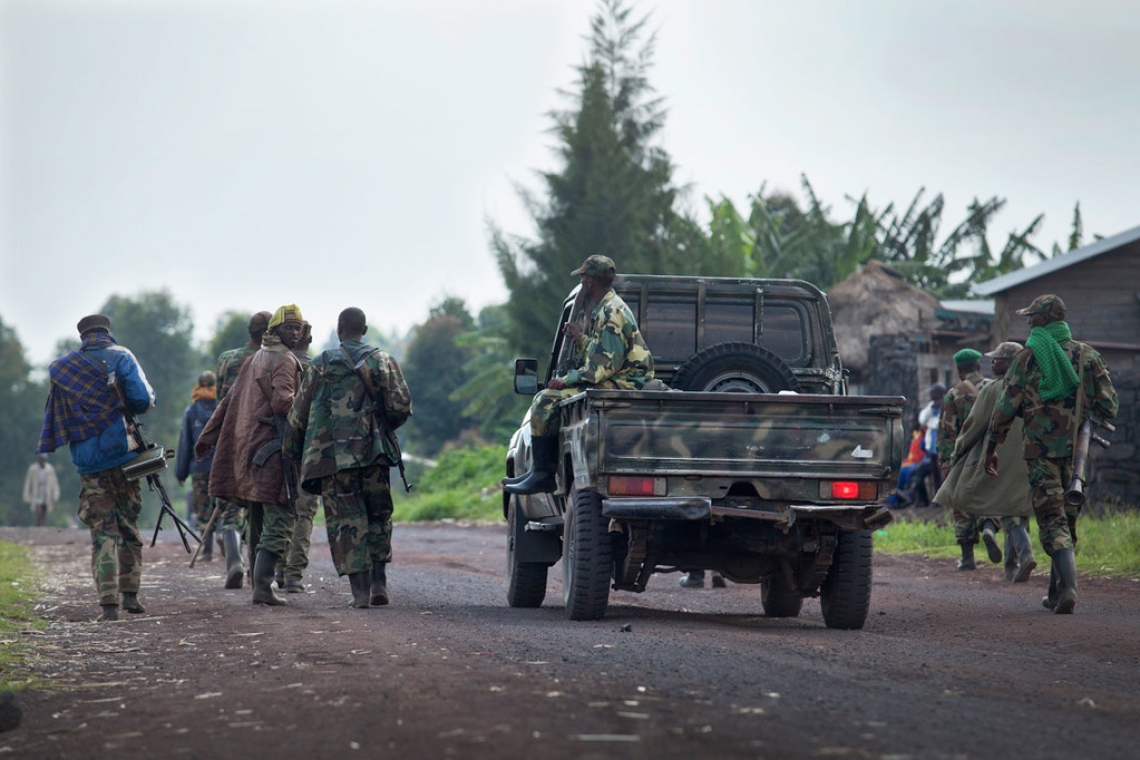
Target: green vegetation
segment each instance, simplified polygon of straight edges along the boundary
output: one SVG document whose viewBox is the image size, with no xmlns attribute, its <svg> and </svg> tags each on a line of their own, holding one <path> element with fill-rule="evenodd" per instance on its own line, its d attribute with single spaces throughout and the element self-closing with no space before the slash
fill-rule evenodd
<svg viewBox="0 0 1140 760">
<path fill-rule="evenodd" d="M 1076 553 L 1078 571 L 1090 575 L 1123 576 L 1140 576 L 1140 511 L 1121 508 L 1107 508 L 1097 514 L 1083 515 L 1078 524 L 1079 542 Z M 908 519 L 902 519 L 892 523 L 874 534 L 875 549 L 886 554 L 921 554 L 928 557 L 951 559 L 961 555 L 954 538 L 953 527 L 948 523 Z M 1036 525 L 1031 522 L 1030 533 L 1039 565 L 1047 568 L 1047 559 L 1038 542 Z"/>
<path fill-rule="evenodd" d="M 0 648 L 0 691 L 11 689 L 25 688 L 30 685 L 25 676 L 18 675 L 24 656 L 20 642 L 16 635 L 19 631 L 43 627 L 44 622 L 31 613 L 32 595 L 31 585 L 35 582 L 35 573 L 26 547 L 10 542 L 0 542 L 0 640 L 3 644 Z"/>
<path fill-rule="evenodd" d="M 498 485 L 503 475 L 506 456 L 506 445 L 493 445 L 449 450 L 438 459 L 434 468 L 424 470 L 422 475 L 413 481 L 415 486 L 411 494 L 404 494 L 398 482 L 393 484 L 395 511 L 393 519 L 397 522 L 408 522 L 447 519 L 482 520 L 502 520 L 502 502 Z"/>
</svg>

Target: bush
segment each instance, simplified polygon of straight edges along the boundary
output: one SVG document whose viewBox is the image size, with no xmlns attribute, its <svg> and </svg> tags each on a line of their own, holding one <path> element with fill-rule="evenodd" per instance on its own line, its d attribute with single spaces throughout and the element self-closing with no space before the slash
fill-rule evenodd
<svg viewBox="0 0 1140 760">
<path fill-rule="evenodd" d="M 448 450 L 438 459 L 434 467 L 424 469 L 410 493 L 406 494 L 398 483 L 393 483 L 395 506 L 394 520 L 400 522 L 451 519 L 482 520 L 502 520 L 502 503 L 500 493 L 500 481 L 503 475 L 506 456 L 506 445 L 490 445 Z"/>
</svg>

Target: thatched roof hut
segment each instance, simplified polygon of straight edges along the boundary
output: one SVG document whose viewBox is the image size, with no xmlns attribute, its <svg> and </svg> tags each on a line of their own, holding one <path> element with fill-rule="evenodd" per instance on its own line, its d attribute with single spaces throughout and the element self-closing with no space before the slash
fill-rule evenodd
<svg viewBox="0 0 1140 760">
<path fill-rule="evenodd" d="M 834 329 L 842 363 L 854 373 L 861 374 L 867 370 L 868 352 L 872 336 L 897 335 L 912 339 L 916 332 L 924 326 L 928 328 L 935 323 L 934 313 L 939 304 L 937 299 L 905 281 L 899 272 L 876 260 L 869 260 L 861 269 L 833 287 L 827 294 L 834 325 Z"/>
</svg>

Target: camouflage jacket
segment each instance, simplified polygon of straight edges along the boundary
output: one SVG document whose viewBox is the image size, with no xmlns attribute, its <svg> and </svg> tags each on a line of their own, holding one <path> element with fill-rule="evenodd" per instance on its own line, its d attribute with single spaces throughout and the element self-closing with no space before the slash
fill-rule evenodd
<svg viewBox="0 0 1140 760">
<path fill-rule="evenodd" d="M 1029 348 L 1025 348 L 1015 356 L 1004 378 L 1002 391 L 997 400 L 987 435 L 989 440 L 997 444 L 1004 442 L 1014 417 L 1020 416 L 1023 421 L 1024 459 L 1067 458 L 1073 455 L 1073 444 L 1080 422 L 1090 413 L 1104 419 L 1114 418 L 1118 410 L 1118 400 L 1107 366 L 1097 351 L 1079 341 L 1067 340 L 1060 343 L 1084 386 L 1084 409 L 1076 410 L 1078 389 L 1066 397 L 1044 401 L 1039 390 L 1042 374 Z M 1079 361 L 1084 347 L 1084 363 Z"/>
<path fill-rule="evenodd" d="M 589 328 L 578 336 L 576 347 L 582 362 L 581 366 L 566 373 L 564 381 L 568 387 L 600 384 L 608 380 L 615 387 L 626 389 L 641 389 L 654 375 L 653 360 L 630 309 L 614 291 L 610 289 L 591 313 Z"/>
<path fill-rule="evenodd" d="M 991 381 L 984 379 L 980 372 L 975 371 L 968 374 L 946 393 L 942 407 L 937 438 L 937 451 L 941 467 L 950 467 L 953 463 L 955 444 L 962 425 L 976 402 L 980 390 Z"/>
<path fill-rule="evenodd" d="M 251 342 L 240 347 L 223 352 L 218 359 L 216 374 L 216 401 L 220 403 L 236 380 L 239 371 L 247 358 L 257 352 L 260 346 Z"/>
<path fill-rule="evenodd" d="M 334 475 L 339 471 L 372 465 L 384 452 L 379 428 L 373 420 L 374 404 L 356 370 L 346 359 L 341 348 L 325 350 L 310 363 L 288 416 L 291 432 L 286 443 L 286 454 L 300 465 L 300 479 L 307 491 L 314 492 L 313 480 Z M 362 369 L 371 373 L 373 387 L 382 397 L 387 422 L 392 430 L 404 424 L 412 412 L 412 399 L 398 363 L 387 354 L 359 341 L 343 341 L 341 345 Z"/>
</svg>

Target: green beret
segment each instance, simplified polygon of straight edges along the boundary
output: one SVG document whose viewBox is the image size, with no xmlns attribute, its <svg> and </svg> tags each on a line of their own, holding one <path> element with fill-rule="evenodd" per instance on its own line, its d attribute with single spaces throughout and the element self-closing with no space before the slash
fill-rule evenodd
<svg viewBox="0 0 1140 760">
<path fill-rule="evenodd" d="M 961 366 L 969 366 L 980 362 L 982 358 L 982 353 L 974 349 L 967 348 L 961 350 L 954 354 L 953 359 L 956 365 Z"/>
</svg>

